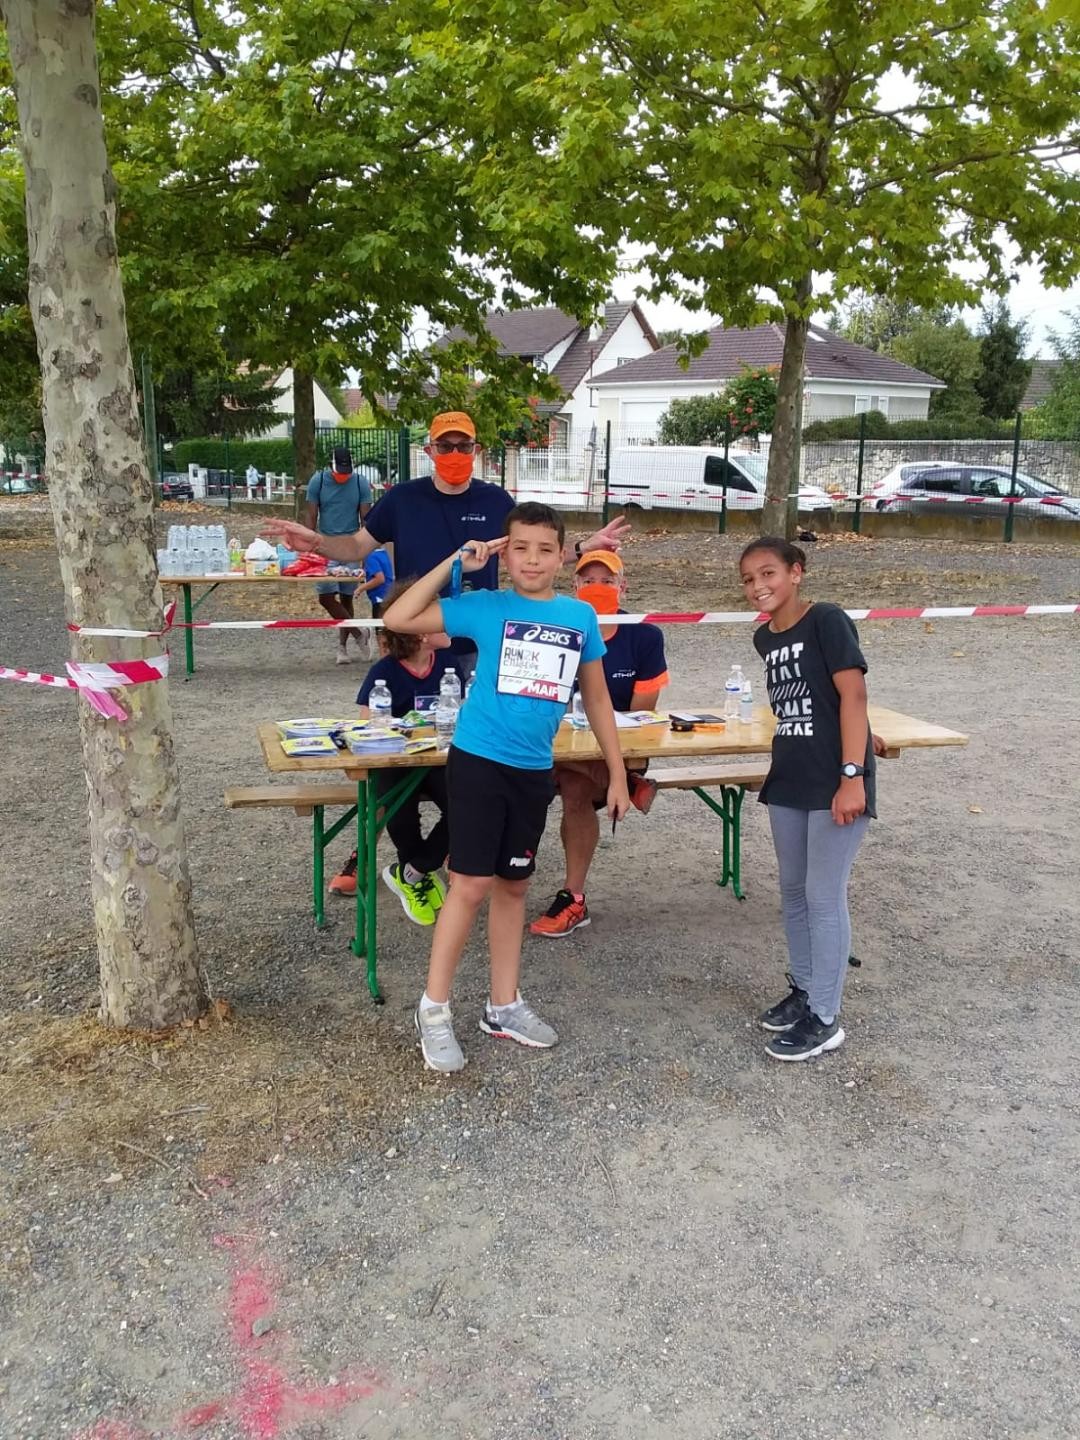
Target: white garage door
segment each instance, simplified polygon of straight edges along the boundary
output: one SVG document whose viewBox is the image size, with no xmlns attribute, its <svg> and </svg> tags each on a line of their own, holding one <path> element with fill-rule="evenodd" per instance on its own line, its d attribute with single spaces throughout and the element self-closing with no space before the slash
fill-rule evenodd
<svg viewBox="0 0 1080 1440">
<path fill-rule="evenodd" d="M 670 402 L 666 400 L 622 400 L 620 408 L 620 424 L 633 435 L 648 438 L 654 438 L 659 421 L 668 408 Z"/>
</svg>

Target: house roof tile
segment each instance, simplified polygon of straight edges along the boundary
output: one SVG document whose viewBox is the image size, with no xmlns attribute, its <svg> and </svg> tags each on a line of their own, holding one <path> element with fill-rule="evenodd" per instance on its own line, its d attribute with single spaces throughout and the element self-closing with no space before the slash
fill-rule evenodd
<svg viewBox="0 0 1080 1440">
<path fill-rule="evenodd" d="M 707 348 L 684 368 L 679 364 L 679 347 L 675 343 L 595 377 L 591 383 L 601 386 L 639 382 L 726 381 L 738 374 L 743 364 L 755 367 L 781 363 L 786 328 L 782 322 L 770 322 L 748 329 L 717 327 L 709 331 Z M 808 379 L 844 379 L 866 383 L 883 382 L 926 385 L 942 389 L 942 382 L 920 370 L 839 337 L 819 326 L 811 325 L 804 370 Z"/>
</svg>

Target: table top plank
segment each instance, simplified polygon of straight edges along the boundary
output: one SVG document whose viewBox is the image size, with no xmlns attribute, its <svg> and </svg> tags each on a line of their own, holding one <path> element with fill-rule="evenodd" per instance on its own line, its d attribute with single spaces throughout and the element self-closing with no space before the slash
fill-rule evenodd
<svg viewBox="0 0 1080 1440">
<path fill-rule="evenodd" d="M 740 756 L 770 752 L 775 720 L 768 707 L 758 706 L 751 724 L 736 722 L 722 731 L 673 732 L 665 718 L 661 723 L 617 732 L 624 758 L 670 760 L 681 758 Z M 360 780 L 371 770 L 445 765 L 446 752 L 426 751 L 413 755 L 398 754 L 358 757 L 345 752 L 314 756 L 288 756 L 281 750 L 279 730 L 273 721 L 258 725 L 258 738 L 266 764 L 271 773 L 343 773 Z M 892 709 L 871 705 L 868 712 L 872 730 L 881 736 L 891 756 L 905 749 L 967 745 L 968 736 Z M 561 724 L 554 746 L 554 761 L 599 759 L 602 753 L 591 731 L 575 729 Z M 715 711 L 715 706 L 686 708 Z"/>
<path fill-rule="evenodd" d="M 345 583 L 358 583 L 364 580 L 364 574 L 334 574 L 294 575 L 285 576 L 278 574 L 245 575 L 237 572 L 183 576 L 160 576 L 160 582 L 163 586 L 208 585 L 243 583 L 264 585 L 273 583 L 286 584 L 339 580 Z"/>
</svg>

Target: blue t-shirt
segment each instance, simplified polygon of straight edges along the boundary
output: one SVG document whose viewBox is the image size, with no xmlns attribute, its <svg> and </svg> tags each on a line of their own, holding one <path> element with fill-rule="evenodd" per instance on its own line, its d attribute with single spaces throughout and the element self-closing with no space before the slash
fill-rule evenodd
<svg viewBox="0 0 1080 1440">
<path fill-rule="evenodd" d="M 627 711 L 631 708 L 633 692 L 637 685 L 655 681 L 660 688 L 669 681 L 662 632 L 659 627 L 646 623 L 618 626 L 611 638 L 605 641 L 606 647 L 603 664 L 608 689 L 614 710 Z"/>
<path fill-rule="evenodd" d="M 552 745 L 581 664 L 602 659 L 605 649 L 594 609 L 584 602 L 563 596 L 537 601 L 511 591 L 482 590 L 439 601 L 447 634 L 468 638 L 477 644 L 479 656 L 469 698 L 461 710 L 453 743 L 457 749 L 516 768 L 544 771 L 552 766 Z"/>
<path fill-rule="evenodd" d="M 364 576 L 366 581 L 370 581 L 380 572 L 384 578 L 383 583 L 366 592 L 373 603 L 381 603 L 394 582 L 393 564 L 387 551 L 381 547 L 374 550 L 364 559 Z"/>
<path fill-rule="evenodd" d="M 491 540 L 503 536 L 506 517 L 515 504 L 513 497 L 496 485 L 474 479 L 460 494 L 445 494 L 437 489 L 430 477 L 393 485 L 365 516 L 364 527 L 380 544 L 393 543 L 397 576 L 404 578 L 419 578 L 464 545 L 467 540 Z M 495 590 L 498 586 L 498 560 L 494 557 L 485 568 L 465 577 L 465 587 L 474 590 Z"/>
<path fill-rule="evenodd" d="M 362 684 L 357 696 L 357 705 L 368 705 L 372 688 L 378 680 L 385 681 L 392 697 L 391 715 L 401 718 L 413 709 L 426 709 L 430 706 L 426 702 L 437 698 L 443 675 L 449 670 L 454 670 L 462 678 L 452 653 L 446 648 L 434 652 L 429 670 L 422 676 L 415 675 L 405 663 L 393 657 L 383 657 L 371 667 Z M 424 704 L 418 705 L 417 700 L 424 700 Z"/>
<path fill-rule="evenodd" d="M 339 484 L 326 468 L 311 477 L 307 487 L 307 500 L 318 506 L 317 526 L 319 533 L 327 535 L 355 534 L 361 527 L 360 506 L 371 503 L 371 489 L 368 480 L 354 470 L 347 480 Z"/>
</svg>

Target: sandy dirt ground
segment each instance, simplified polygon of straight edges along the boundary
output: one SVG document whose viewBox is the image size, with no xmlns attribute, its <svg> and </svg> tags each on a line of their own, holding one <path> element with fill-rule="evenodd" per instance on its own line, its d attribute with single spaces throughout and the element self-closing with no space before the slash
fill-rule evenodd
<svg viewBox="0 0 1080 1440">
<path fill-rule="evenodd" d="M 223 787 L 265 780 L 253 730 L 261 719 L 346 710 L 363 670 L 333 666 L 333 638 L 320 633 L 201 635 L 196 679 L 171 682 L 200 939 L 213 988 L 230 1015 L 166 1040 L 103 1036 L 97 1028 L 84 795 L 71 697 L 14 685 L 0 686 L 0 1433 L 7 1440 L 279 1439 L 468 1440 L 867 1440 L 1029 1440 L 1080 1435 L 1080 1195 L 1080 1035 L 1077 795 L 1080 619 L 865 624 L 872 698 L 970 733 L 969 748 L 913 754 L 881 766 L 879 811 L 852 885 L 856 952 L 843 1011 L 848 1044 L 819 1063 L 784 1067 L 767 1060 L 753 1015 L 784 990 L 775 867 L 762 808 L 746 803 L 744 903 L 716 887 L 718 824 L 692 795 L 668 794 L 603 841 L 590 882 L 591 927 L 561 944 L 526 939 L 525 991 L 562 1034 L 550 1054 L 501 1046 L 475 1029 L 486 988 L 482 937 L 470 943 L 455 998 L 468 1069 L 452 1081 L 423 1072 L 410 1025 L 428 942 L 390 900 L 382 908 L 383 1008 L 371 1005 L 347 946 L 352 913 L 338 904 L 321 934 L 309 920 L 307 825 L 290 814 L 226 813 Z M 1080 601 L 1080 553 L 1075 548 L 835 540 L 812 547 L 813 594 L 849 604 Z M 63 600 L 44 515 L 0 506 L 0 663 L 48 669 L 64 661 Z M 732 537 L 640 535 L 627 551 L 635 605 L 737 607 Z M 667 631 L 673 703 L 717 695 L 733 659 L 760 675 L 747 627 Z M 539 909 L 562 880 L 554 812 L 533 892 Z M 265 614 L 270 596 L 214 596 L 214 616 Z M 274 613 L 311 613 L 312 599 L 281 586 Z"/>
</svg>

